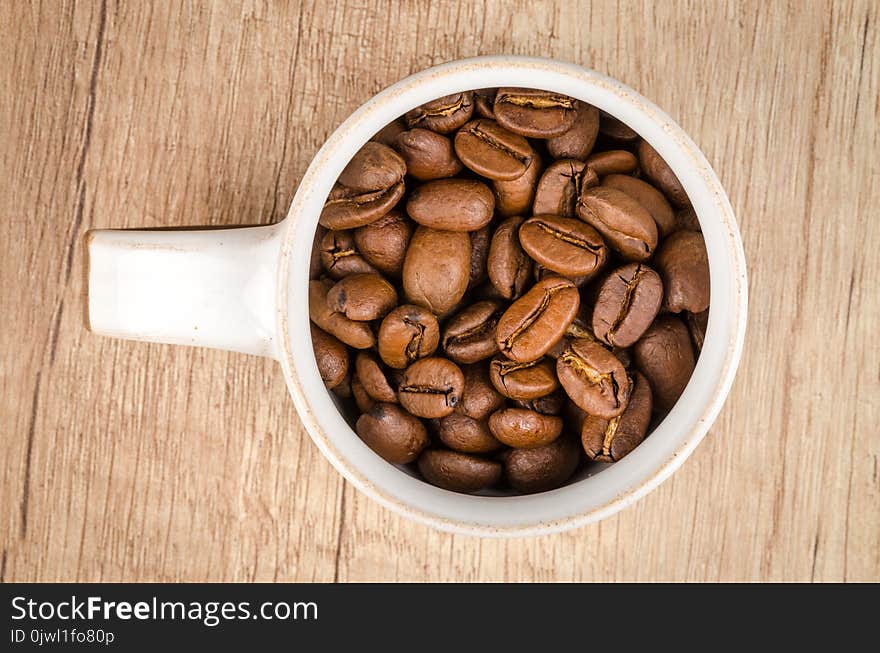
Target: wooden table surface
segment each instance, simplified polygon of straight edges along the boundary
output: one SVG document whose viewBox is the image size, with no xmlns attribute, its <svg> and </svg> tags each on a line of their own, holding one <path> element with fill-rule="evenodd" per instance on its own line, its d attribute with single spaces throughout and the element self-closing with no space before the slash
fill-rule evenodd
<svg viewBox="0 0 880 653">
<path fill-rule="evenodd" d="M 693 2 L 619 3 L 311 1 L 290 4 L 267 2 L 86 2 L 0 3 L 5 46 L 0 68 L 0 389 L 0 579 L 49 581 L 660 580 L 880 581 L 880 215 L 880 141 L 880 47 L 877 2 Z M 355 491 L 323 459 L 300 425 L 277 363 L 237 354 L 109 340 L 85 332 L 83 236 L 90 228 L 268 223 L 283 219 L 301 175 L 324 139 L 358 105 L 398 78 L 438 62 L 484 53 L 532 54 L 570 60 L 617 77 L 665 108 L 700 145 L 728 191 L 742 230 L 749 267 L 750 323 L 744 357 L 732 394 L 710 434 L 683 468 L 648 497 L 614 517 L 566 534 L 497 542 L 444 534 L 399 518 Z"/>
</svg>

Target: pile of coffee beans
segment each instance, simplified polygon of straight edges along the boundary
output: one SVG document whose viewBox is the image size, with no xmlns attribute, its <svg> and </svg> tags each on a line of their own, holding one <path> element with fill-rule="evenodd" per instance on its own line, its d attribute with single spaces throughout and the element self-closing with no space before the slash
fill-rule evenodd
<svg viewBox="0 0 880 653">
<path fill-rule="evenodd" d="M 503 88 L 457 93 L 419 106 L 383 129 L 356 154 L 340 175 L 323 208 L 313 250 L 308 300 L 317 365 L 327 387 L 348 403 L 356 433 L 382 458 L 397 465 L 413 464 L 425 481 L 449 490 L 468 493 L 491 489 L 527 493 L 546 491 L 562 485 L 586 464 L 615 462 L 633 450 L 673 406 L 687 385 L 704 338 L 709 306 L 709 268 L 699 224 L 679 180 L 653 148 L 625 124 L 579 100 L 539 89 Z"/>
</svg>

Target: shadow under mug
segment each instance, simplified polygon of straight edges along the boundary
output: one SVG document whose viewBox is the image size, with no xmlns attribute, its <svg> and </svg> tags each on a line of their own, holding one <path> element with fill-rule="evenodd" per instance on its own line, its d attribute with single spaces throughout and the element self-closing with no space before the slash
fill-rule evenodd
<svg viewBox="0 0 880 653">
<path fill-rule="evenodd" d="M 96 230 L 88 233 L 88 327 L 97 334 L 134 340 L 211 347 L 278 359 L 300 418 L 319 449 L 342 475 L 367 495 L 396 512 L 442 530 L 488 536 L 540 534 L 561 531 L 607 517 L 648 493 L 680 466 L 709 430 L 730 390 L 743 347 L 747 313 L 746 265 L 740 235 L 729 201 L 715 173 L 693 141 L 661 110 L 621 82 L 582 67 L 549 59 L 507 56 L 487 56 L 441 64 L 403 79 L 365 102 L 329 137 L 306 171 L 284 221 L 273 225 L 244 228 L 177 230 Z M 335 179 L 354 154 L 382 127 L 409 110 L 432 99 L 465 90 L 506 86 L 529 87 L 554 91 L 585 101 L 623 121 L 650 143 L 672 168 L 690 197 L 704 234 L 709 260 L 712 301 L 704 345 L 691 380 L 675 407 L 642 444 L 622 460 L 556 490 L 528 496 L 474 496 L 454 493 L 430 485 L 379 458 L 355 435 L 321 380 L 312 350 L 307 305 L 308 270 L 313 238 L 320 212 Z"/>
</svg>

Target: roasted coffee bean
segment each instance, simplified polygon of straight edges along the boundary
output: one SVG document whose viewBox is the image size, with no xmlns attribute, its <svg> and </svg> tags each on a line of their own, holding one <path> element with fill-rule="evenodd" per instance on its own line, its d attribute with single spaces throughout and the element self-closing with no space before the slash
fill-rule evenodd
<svg viewBox="0 0 880 653">
<path fill-rule="evenodd" d="M 375 402 L 366 391 L 363 385 L 355 374 L 351 381 L 351 389 L 357 408 L 360 413 L 365 413 L 370 411 L 375 406 Z"/>
<path fill-rule="evenodd" d="M 376 403 L 366 412 L 359 417 L 356 424 L 356 432 L 367 445 L 388 462 L 399 464 L 406 464 L 416 459 L 429 443 L 429 437 L 423 424 L 415 417 L 403 410 L 397 404 L 383 403 Z"/>
<path fill-rule="evenodd" d="M 503 310 L 500 302 L 491 300 L 478 302 L 469 306 L 450 319 L 445 328 L 442 343 L 443 350 L 449 358 L 458 363 L 464 364 L 473 363 L 492 357 L 498 352 L 498 346 L 495 340 L 495 329 Z"/>
<path fill-rule="evenodd" d="M 552 362 L 544 359 L 528 362 L 522 362 L 512 361 L 499 356 L 492 360 L 489 369 L 489 377 L 492 383 L 501 394 L 511 399 L 518 400 L 533 400 L 548 395 L 557 389 L 559 385 Z"/>
<path fill-rule="evenodd" d="M 442 315 L 454 307 L 462 298 L 469 283 L 471 251 L 470 240 L 467 233 L 432 229 L 420 226 L 413 235 L 405 259 L 403 273 L 403 288 L 409 301 L 427 308 L 437 315 Z"/>
<path fill-rule="evenodd" d="M 505 408 L 492 414 L 489 419 L 489 427 L 492 434 L 496 439 L 509 446 L 516 448 L 534 448 L 548 444 L 560 436 L 563 424 L 562 419 L 556 416 L 546 415 L 533 411 L 521 408 Z"/>
<path fill-rule="evenodd" d="M 665 314 L 658 317 L 649 329 L 633 347 L 633 355 L 636 368 L 647 378 L 652 388 L 654 408 L 659 414 L 665 414 L 672 408 L 686 387 L 695 366 L 695 360 L 688 330 L 679 318 L 670 314 Z"/>
<path fill-rule="evenodd" d="M 502 445 L 491 433 L 485 420 L 478 420 L 455 412 L 439 420 L 438 437 L 448 448 L 464 453 L 488 453 L 499 449 Z"/>
<path fill-rule="evenodd" d="M 419 458 L 418 463 L 419 471 L 429 483 L 447 490 L 464 493 L 472 493 L 495 485 L 501 479 L 502 467 L 499 462 L 488 460 L 468 454 L 445 450 L 431 450 L 425 451 Z"/>
<path fill-rule="evenodd" d="M 384 274 L 397 279 L 401 276 L 407 248 L 414 229 L 412 222 L 400 211 L 393 209 L 384 216 L 367 225 L 358 228 L 353 231 L 353 237 L 356 250 L 365 261 Z"/>
<path fill-rule="evenodd" d="M 398 389 L 398 397 L 402 406 L 413 415 L 426 418 L 438 418 L 451 414 L 459 402 L 464 388 L 464 377 L 460 368 L 452 362 L 443 358 L 433 357 L 418 360 L 406 369 Z"/>
<path fill-rule="evenodd" d="M 694 348 L 697 353 L 701 352 L 704 342 L 708 321 L 709 309 L 698 313 L 687 312 L 686 317 L 687 325 L 693 342 Z"/>
<path fill-rule="evenodd" d="M 462 163 L 477 174 L 494 180 L 509 181 L 518 178 L 525 172 L 535 152 L 527 140 L 522 136 L 505 129 L 492 120 L 478 119 L 465 124 L 457 133 L 454 140 L 455 151 Z"/>
<path fill-rule="evenodd" d="M 310 323 L 310 330 L 314 354 L 321 378 L 328 389 L 333 389 L 343 382 L 349 370 L 349 354 L 345 345 L 334 336 Z"/>
<path fill-rule="evenodd" d="M 608 419 L 615 417 L 623 412 L 630 397 L 631 383 L 621 362 L 610 352 L 600 345 L 587 339 L 577 339 L 572 341 L 568 349 L 561 354 L 557 360 L 557 375 L 568 396 L 581 408 L 590 414 Z"/>
<path fill-rule="evenodd" d="M 561 277 L 547 277 L 537 283 L 522 297 L 514 302 L 500 318 L 496 331 L 496 340 L 502 353 L 510 359 L 522 362 L 533 361 L 544 355 L 563 334 L 576 315 L 579 304 L 579 294 L 573 282 Z"/>
<path fill-rule="evenodd" d="M 563 436 L 546 445 L 530 449 L 516 449 L 510 452 L 504 462 L 505 475 L 512 488 L 524 494 L 538 493 L 555 489 L 563 485 L 574 473 L 580 462 L 580 456 L 576 442 L 571 437 Z"/>
<path fill-rule="evenodd" d="M 406 122 L 410 128 L 418 127 L 428 129 L 443 134 L 448 134 L 458 129 L 470 119 L 474 111 L 473 94 L 470 90 L 438 98 L 409 111 L 405 116 Z"/>
<path fill-rule="evenodd" d="M 653 254 L 658 242 L 657 228 L 651 215 L 640 203 L 622 191 L 608 187 L 600 186 L 584 190 L 580 195 L 576 208 L 578 216 L 597 230 L 603 237 L 608 245 L 629 261 L 642 261 L 647 259 Z"/>
<path fill-rule="evenodd" d="M 530 410 L 546 415 L 560 415 L 562 411 L 564 403 L 566 397 L 562 391 L 557 389 L 547 395 L 533 399 L 523 400 L 515 400 L 514 404 L 518 407 Z"/>
<path fill-rule="evenodd" d="M 582 425 L 581 438 L 583 448 L 590 459 L 599 462 L 611 463 L 619 460 L 629 453 L 644 440 L 651 420 L 652 398 L 650 386 L 644 376 L 637 372 L 632 375 L 632 392 L 626 408 L 622 414 L 608 420 L 588 414 Z"/>
<path fill-rule="evenodd" d="M 309 312 L 310 318 L 317 326 L 331 334 L 343 342 L 357 349 L 369 348 L 375 344 L 375 338 L 368 323 L 351 320 L 344 315 L 329 308 L 327 301 L 327 295 L 331 287 L 331 283 L 320 280 L 314 280 L 309 282 Z"/>
<path fill-rule="evenodd" d="M 412 191 L 406 206 L 408 215 L 419 224 L 435 229 L 453 231 L 473 231 L 481 228 L 488 224 L 493 215 L 495 200 L 491 190 L 482 182 L 469 179 L 440 179 L 423 184 Z"/>
<path fill-rule="evenodd" d="M 599 131 L 602 135 L 614 141 L 630 143 L 639 138 L 638 133 L 633 130 L 623 122 L 605 112 L 600 112 Z"/>
<path fill-rule="evenodd" d="M 588 157 L 595 143 L 599 128 L 599 111 L 593 106 L 581 101 L 575 101 L 576 116 L 571 128 L 559 136 L 547 140 L 547 149 L 551 156 L 557 159 L 578 159 L 582 161 Z"/>
<path fill-rule="evenodd" d="M 342 381 L 330 389 L 336 396 L 342 399 L 351 399 L 353 395 L 351 389 L 351 371 L 343 377 Z"/>
<path fill-rule="evenodd" d="M 665 308 L 676 313 L 685 310 L 696 313 L 702 312 L 708 308 L 710 299 L 710 286 L 708 258 L 704 240 L 699 232 L 681 230 L 672 234 L 662 242 L 655 258 L 655 264 L 662 277 L 665 293 Z"/>
<path fill-rule="evenodd" d="M 576 102 L 573 98 L 557 93 L 532 89 L 518 88 L 500 88 L 495 96 L 494 109 L 495 117 L 499 124 L 513 132 L 532 138 L 549 138 L 561 136 L 571 128 L 577 116 Z"/>
<path fill-rule="evenodd" d="M 676 229 L 688 230 L 693 231 L 702 232 L 702 227 L 695 211 L 692 207 L 686 207 L 675 212 L 675 221 Z"/>
<path fill-rule="evenodd" d="M 523 222 L 523 217 L 514 217 L 502 222 L 497 228 L 491 240 L 487 265 L 489 279 L 493 285 L 504 299 L 516 299 L 522 294 L 531 277 L 532 267 L 532 261 L 526 254 L 521 246 L 518 234 L 519 228 Z"/>
<path fill-rule="evenodd" d="M 531 158 L 525 172 L 519 177 L 510 181 L 493 181 L 492 186 L 495 197 L 495 208 L 497 213 L 504 217 L 509 217 L 527 213 L 533 202 L 536 186 L 542 170 L 540 157 L 536 152 Z"/>
<path fill-rule="evenodd" d="M 659 275 L 646 265 L 639 263 L 630 263 L 611 272 L 605 279 L 600 286 L 592 317 L 592 327 L 594 335 L 607 344 L 618 347 L 628 347 L 637 341 L 654 320 L 660 308 L 663 298 L 663 285 Z"/>
<path fill-rule="evenodd" d="M 375 136 L 369 140 L 394 148 L 396 146 L 399 135 L 407 129 L 406 124 L 400 119 L 396 119 L 388 124 L 377 132 Z"/>
<path fill-rule="evenodd" d="M 342 231 L 328 231 L 322 239 L 320 257 L 324 268 L 333 279 L 341 279 L 352 274 L 375 273 L 376 269 L 362 257 L 357 249 L 351 231 L 344 230 Z"/>
<path fill-rule="evenodd" d="M 341 313 L 351 320 L 360 321 L 369 321 L 379 319 L 389 312 L 397 303 L 397 292 L 391 284 L 377 274 L 354 274 L 346 277 L 336 283 L 328 292 L 327 301 L 329 308 L 333 311 Z"/>
<path fill-rule="evenodd" d="M 309 275 L 309 279 L 317 279 L 322 273 L 324 269 L 321 258 L 322 250 L 322 242 L 327 232 L 327 229 L 318 224 L 315 235 L 313 240 L 310 260 Z"/>
<path fill-rule="evenodd" d="M 640 203 L 651 215 L 654 220 L 660 235 L 664 237 L 676 230 L 676 221 L 674 211 L 662 193 L 646 182 L 627 175 L 611 174 L 602 178 L 602 185 L 608 187 L 615 188 L 622 191 Z"/>
<path fill-rule="evenodd" d="M 665 194 L 673 204 L 679 208 L 684 208 L 692 205 L 683 187 L 677 177 L 669 166 L 647 141 L 641 140 L 637 151 L 641 168 L 645 176 Z"/>
<path fill-rule="evenodd" d="M 380 326 L 378 334 L 378 352 L 383 361 L 392 368 L 402 369 L 419 359 L 432 355 L 437 349 L 440 337 L 438 321 L 433 313 L 423 307 L 405 304 L 396 308 L 385 317 Z"/>
<path fill-rule="evenodd" d="M 593 154 L 586 159 L 586 165 L 594 170 L 599 177 L 603 177 L 610 174 L 629 174 L 636 170 L 638 166 L 638 161 L 632 153 L 625 150 L 610 150 Z"/>
<path fill-rule="evenodd" d="M 355 367 L 358 379 L 366 393 L 374 400 L 378 402 L 394 403 L 398 402 L 396 391 L 392 386 L 375 355 L 368 351 L 359 351 L 355 360 Z"/>
<path fill-rule="evenodd" d="M 500 409 L 504 404 L 504 398 L 494 387 L 489 379 L 488 371 L 485 365 L 475 364 L 471 365 L 465 365 L 461 367 L 465 379 L 463 392 L 460 402 L 456 408 L 456 412 L 477 420 L 485 420 L 494 412 Z"/>
<path fill-rule="evenodd" d="M 547 215 L 537 215 L 523 223 L 519 230 L 520 243 L 527 254 L 545 268 L 564 276 L 588 276 L 599 270 L 606 260 L 606 249 L 603 239 L 595 229 L 578 219 Z"/>
<path fill-rule="evenodd" d="M 325 227 L 336 230 L 355 228 L 369 223 L 383 216 L 400 200 L 404 192 L 404 176 L 406 172 L 406 166 L 402 158 L 392 149 L 385 145 L 371 141 L 365 144 L 361 150 L 357 153 L 341 173 L 322 210 L 320 222 Z"/>
<path fill-rule="evenodd" d="M 451 177 L 457 174 L 462 170 L 462 166 L 455 154 L 451 140 L 447 137 L 430 130 L 418 128 L 403 132 L 398 136 L 395 147 L 405 162 L 407 173 L 414 178 L 420 181 L 426 181 Z"/>
<path fill-rule="evenodd" d="M 471 247 L 471 259 L 469 279 L 467 289 L 469 290 L 483 283 L 487 278 L 487 264 L 490 242 L 490 234 L 489 227 L 486 226 L 481 229 L 469 232 Z"/>
<path fill-rule="evenodd" d="M 575 210 L 577 198 L 581 188 L 588 188 L 599 184 L 599 179 L 595 172 L 582 161 L 571 159 L 562 159 L 550 164 L 540 178 L 536 188 L 532 210 L 533 215 L 551 214 L 566 217 L 575 217 Z"/>
<path fill-rule="evenodd" d="M 494 104 L 497 88 L 487 88 L 474 90 L 475 114 L 483 118 L 494 119 Z"/>
</svg>

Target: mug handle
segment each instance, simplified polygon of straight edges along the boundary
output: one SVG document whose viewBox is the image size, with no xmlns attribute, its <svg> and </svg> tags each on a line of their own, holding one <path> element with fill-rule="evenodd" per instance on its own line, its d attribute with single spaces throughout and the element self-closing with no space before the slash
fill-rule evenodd
<svg viewBox="0 0 880 653">
<path fill-rule="evenodd" d="M 87 327 L 96 334 L 140 341 L 207 347 L 277 358 L 279 349 L 276 331 L 276 291 L 281 242 L 279 224 L 254 227 L 193 230 L 92 230 L 86 234 L 87 259 Z"/>
</svg>

